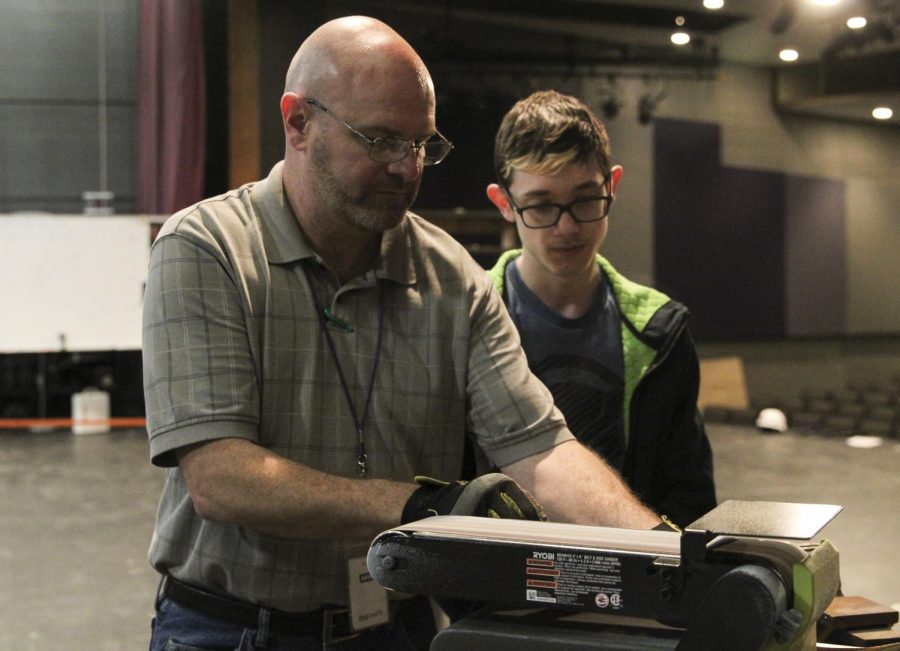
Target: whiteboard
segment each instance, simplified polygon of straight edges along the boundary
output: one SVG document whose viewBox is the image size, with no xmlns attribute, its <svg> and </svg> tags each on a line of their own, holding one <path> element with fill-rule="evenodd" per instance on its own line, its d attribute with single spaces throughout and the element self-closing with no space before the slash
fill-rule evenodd
<svg viewBox="0 0 900 651">
<path fill-rule="evenodd" d="M 0 216 L 0 353 L 141 349 L 142 298 L 147 275 L 152 226 L 163 221 L 159 216 L 115 215 L 105 216 L 18 214 Z"/>
</svg>

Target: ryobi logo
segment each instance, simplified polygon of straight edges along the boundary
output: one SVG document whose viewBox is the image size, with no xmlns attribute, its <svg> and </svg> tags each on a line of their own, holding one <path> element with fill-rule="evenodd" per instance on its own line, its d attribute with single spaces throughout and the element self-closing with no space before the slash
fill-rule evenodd
<svg viewBox="0 0 900 651">
<path fill-rule="evenodd" d="M 554 554 L 550 552 L 541 552 L 533 551 L 533 558 L 538 559 L 550 560 L 554 560 Z"/>
</svg>

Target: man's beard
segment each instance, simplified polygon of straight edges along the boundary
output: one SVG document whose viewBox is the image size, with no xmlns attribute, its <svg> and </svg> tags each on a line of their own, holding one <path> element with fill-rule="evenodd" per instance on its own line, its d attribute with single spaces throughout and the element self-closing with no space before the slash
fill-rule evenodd
<svg viewBox="0 0 900 651">
<path fill-rule="evenodd" d="M 393 228 L 399 224 L 414 201 L 418 190 L 418 183 L 414 186 L 405 185 L 398 177 L 388 175 L 385 180 L 385 184 L 394 183 L 392 187 L 382 188 L 404 193 L 402 194 L 372 194 L 366 191 L 352 196 L 332 168 L 331 159 L 324 143 L 317 142 L 313 145 L 312 158 L 314 178 L 313 189 L 319 199 L 318 203 L 326 208 L 333 217 L 345 223 L 370 232 L 379 233 Z M 372 197 L 382 199 L 382 205 L 376 205 Z"/>
</svg>

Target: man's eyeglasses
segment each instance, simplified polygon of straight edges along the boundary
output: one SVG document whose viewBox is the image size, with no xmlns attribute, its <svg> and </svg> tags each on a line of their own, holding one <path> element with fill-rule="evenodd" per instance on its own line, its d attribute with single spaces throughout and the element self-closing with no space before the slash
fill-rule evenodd
<svg viewBox="0 0 900 651">
<path fill-rule="evenodd" d="M 549 228 L 555 226 L 561 218 L 563 213 L 568 212 L 576 222 L 585 223 L 599 221 L 607 217 L 613 199 L 611 195 L 592 196 L 579 198 L 566 204 L 552 203 L 541 203 L 520 207 L 515 203 L 509 190 L 505 189 L 511 205 L 521 218 L 523 223 L 526 227 L 534 229 Z M 604 181 L 604 187 L 608 181 L 608 177 Z"/>
<path fill-rule="evenodd" d="M 348 129 L 359 138 L 366 142 L 369 147 L 369 158 L 376 162 L 387 164 L 397 162 L 405 158 L 411 149 L 415 150 L 417 156 L 425 166 L 435 165 L 443 161 L 453 148 L 452 143 L 436 131 L 434 135 L 423 141 L 414 141 L 391 137 L 382 137 L 370 138 L 334 114 L 331 110 L 315 99 L 308 98 L 304 101 L 328 115 Z"/>
</svg>

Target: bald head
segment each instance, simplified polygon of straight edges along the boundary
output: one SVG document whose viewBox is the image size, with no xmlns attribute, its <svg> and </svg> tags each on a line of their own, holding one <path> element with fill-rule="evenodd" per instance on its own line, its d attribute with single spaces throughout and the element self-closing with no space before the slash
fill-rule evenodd
<svg viewBox="0 0 900 651">
<path fill-rule="evenodd" d="M 354 16 L 333 20 L 316 29 L 301 45 L 289 67 L 280 106 L 285 130 L 284 187 L 292 208 L 306 235 L 323 250 L 347 250 L 347 237 L 363 241 L 369 254 L 376 255 L 381 232 L 398 225 L 413 203 L 421 181 L 424 164 L 418 145 L 413 154 L 386 163 L 372 158 L 371 148 L 377 140 L 419 143 L 436 135 L 434 85 L 422 60 L 409 43 L 387 25 L 370 17 Z"/>
<path fill-rule="evenodd" d="M 362 16 L 348 16 L 329 21 L 314 31 L 302 44 L 293 58 L 286 76 L 285 91 L 324 99 L 339 95 L 352 101 L 358 91 L 379 82 L 394 79 L 408 84 L 429 96 L 433 96 L 432 81 L 424 63 L 409 43 L 388 25 L 375 19 Z"/>
</svg>

